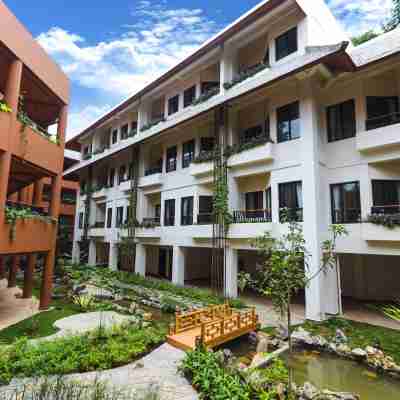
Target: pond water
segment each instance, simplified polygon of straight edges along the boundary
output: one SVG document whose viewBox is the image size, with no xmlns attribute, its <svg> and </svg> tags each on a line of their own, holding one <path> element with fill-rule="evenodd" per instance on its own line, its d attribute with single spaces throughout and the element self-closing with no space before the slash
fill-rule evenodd
<svg viewBox="0 0 400 400">
<path fill-rule="evenodd" d="M 400 400 L 400 381 L 395 380 L 375 373 L 365 368 L 361 365 L 355 362 L 316 352 L 298 352 L 290 357 L 285 357 L 286 362 L 291 369 L 294 380 L 298 385 L 302 385 L 306 382 L 310 382 L 319 389 L 328 389 L 333 391 L 354 393 L 359 395 L 362 400 Z M 243 362 L 250 361 L 256 348 L 245 337 L 224 345 L 223 348 L 229 348 L 237 357 L 241 357 Z"/>
</svg>

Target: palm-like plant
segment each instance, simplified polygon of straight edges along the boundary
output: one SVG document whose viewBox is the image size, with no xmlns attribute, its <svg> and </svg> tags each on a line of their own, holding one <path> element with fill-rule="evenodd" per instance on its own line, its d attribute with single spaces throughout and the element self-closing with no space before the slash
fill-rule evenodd
<svg viewBox="0 0 400 400">
<path fill-rule="evenodd" d="M 400 299 L 399 299 L 394 302 L 394 303 L 387 305 L 381 307 L 381 309 L 384 314 L 385 315 L 391 319 L 396 321 L 400 323 Z"/>
</svg>

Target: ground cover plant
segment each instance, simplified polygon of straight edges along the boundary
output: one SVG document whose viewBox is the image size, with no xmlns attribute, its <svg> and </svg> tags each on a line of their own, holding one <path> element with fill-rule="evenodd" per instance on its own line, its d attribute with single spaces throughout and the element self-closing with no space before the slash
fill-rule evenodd
<svg viewBox="0 0 400 400">
<path fill-rule="evenodd" d="M 159 325 L 153 324 L 148 326 L 132 325 L 123 325 L 109 329 L 100 328 L 96 331 L 77 336 L 72 336 L 36 343 L 31 343 L 25 338 L 20 339 L 10 346 L 4 346 L 0 348 L 0 384 L 8 384 L 12 378 L 34 377 L 54 375 L 61 375 L 105 370 L 118 367 L 132 362 L 146 354 L 164 341 L 165 337 L 165 328 Z"/>
</svg>

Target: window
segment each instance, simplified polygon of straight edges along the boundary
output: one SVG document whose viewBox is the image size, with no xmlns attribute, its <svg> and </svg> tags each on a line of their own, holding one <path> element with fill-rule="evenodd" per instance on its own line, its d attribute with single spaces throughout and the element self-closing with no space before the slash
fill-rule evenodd
<svg viewBox="0 0 400 400">
<path fill-rule="evenodd" d="M 183 144 L 182 161 L 182 168 L 188 168 L 194 158 L 195 146 L 195 142 L 196 141 L 192 140 Z"/>
<path fill-rule="evenodd" d="M 156 204 L 155 207 L 155 218 L 159 220 L 161 216 L 161 204 Z"/>
<path fill-rule="evenodd" d="M 116 222 L 116 226 L 117 228 L 121 228 L 123 224 L 123 215 L 124 207 L 117 207 Z"/>
<path fill-rule="evenodd" d="M 111 168 L 110 170 L 109 177 L 109 187 L 113 187 L 114 186 L 115 176 L 115 168 Z"/>
<path fill-rule="evenodd" d="M 199 196 L 199 210 L 198 221 L 197 219 L 198 224 L 212 224 L 213 220 L 213 196 Z"/>
<path fill-rule="evenodd" d="M 351 182 L 349 183 L 344 183 L 331 185 L 331 199 L 332 217 L 332 221 L 334 224 L 351 223 L 361 222 L 361 206 L 360 195 L 359 182 Z"/>
<path fill-rule="evenodd" d="M 108 208 L 107 211 L 107 228 L 111 228 L 112 226 L 113 209 L 112 208 Z"/>
<path fill-rule="evenodd" d="M 393 214 L 400 213 L 400 180 L 372 180 L 373 198 L 373 202 L 374 206 L 372 210 L 372 214 Z"/>
<path fill-rule="evenodd" d="M 179 95 L 176 95 L 168 100 L 168 115 L 171 115 L 177 113 L 179 110 Z"/>
<path fill-rule="evenodd" d="M 186 197 L 181 199 L 181 225 L 185 226 L 192 225 L 193 225 L 193 196 L 189 197 Z"/>
<path fill-rule="evenodd" d="M 184 93 L 184 106 L 185 108 L 191 105 L 194 101 L 196 97 L 196 86 L 192 86 L 191 88 L 185 90 Z"/>
<path fill-rule="evenodd" d="M 283 107 L 277 109 L 278 131 L 278 141 L 279 143 L 300 138 L 300 127 L 299 102 L 295 102 L 290 104 Z"/>
<path fill-rule="evenodd" d="M 327 120 L 328 138 L 328 142 L 331 142 L 348 138 L 355 137 L 356 133 L 355 103 L 353 99 L 339 104 L 338 104 L 327 107 Z"/>
<path fill-rule="evenodd" d="M 200 151 L 203 152 L 209 152 L 213 151 L 215 144 L 215 138 L 213 137 L 202 137 L 201 140 Z"/>
<path fill-rule="evenodd" d="M 122 126 L 121 131 L 121 139 L 123 140 L 127 138 L 128 136 L 128 130 L 129 128 L 127 123 L 126 125 Z"/>
<path fill-rule="evenodd" d="M 112 131 L 112 144 L 113 144 L 117 143 L 118 139 L 118 130 L 116 129 Z"/>
<path fill-rule="evenodd" d="M 243 145 L 243 143 L 247 143 L 260 137 L 269 137 L 270 133 L 269 126 L 270 128 L 269 119 L 266 119 L 266 120 L 263 128 L 263 124 L 251 127 L 243 131 L 241 135 L 240 136 L 240 141 Z"/>
<path fill-rule="evenodd" d="M 220 87 L 220 83 L 216 81 L 210 81 L 206 82 L 202 82 L 201 85 L 201 93 L 203 94 L 208 92 L 212 90 Z"/>
<path fill-rule="evenodd" d="M 266 205 L 265 207 L 270 213 L 272 209 L 272 191 L 270 186 L 266 191 Z"/>
<path fill-rule="evenodd" d="M 301 180 L 296 182 L 292 182 L 279 184 L 279 199 L 280 217 L 281 223 L 285 218 L 290 220 L 303 221 L 303 207 L 302 188 L 302 184 Z M 287 215 L 284 215 L 283 209 L 286 209 Z"/>
<path fill-rule="evenodd" d="M 389 125 L 400 122 L 399 105 L 399 98 L 396 96 L 387 97 L 383 96 L 371 96 L 367 98 L 367 118 L 366 129 L 369 130 Z"/>
<path fill-rule="evenodd" d="M 276 62 L 291 54 L 296 52 L 298 49 L 298 40 L 297 27 L 295 27 L 278 37 L 275 42 L 276 54 Z"/>
<path fill-rule="evenodd" d="M 174 226 L 175 224 L 175 199 L 168 199 L 170 200 L 165 200 L 164 223 L 165 226 Z"/>
<path fill-rule="evenodd" d="M 123 166 L 120 166 L 119 170 L 118 179 L 118 183 L 119 185 L 125 181 L 126 168 L 124 164 Z"/>
<path fill-rule="evenodd" d="M 262 210 L 263 208 L 263 194 L 262 190 L 257 192 L 249 192 L 245 194 L 245 199 L 246 211 Z"/>
<path fill-rule="evenodd" d="M 81 194 L 84 194 L 86 190 L 86 181 L 81 181 L 80 186 L 80 190 Z M 50 196 L 49 199 L 50 201 Z"/>
<path fill-rule="evenodd" d="M 134 176 L 133 174 L 134 172 L 134 164 L 132 161 L 129 165 L 128 170 L 128 175 L 127 179 L 130 180 L 132 180 Z"/>
<path fill-rule="evenodd" d="M 84 214 L 85 213 L 81 212 L 80 211 L 78 219 L 78 223 L 79 229 L 83 229 L 84 223 Z"/>
<path fill-rule="evenodd" d="M 167 149 L 166 171 L 166 173 L 170 172 L 175 171 L 177 167 L 177 148 L 178 147 L 174 146 Z"/>
</svg>

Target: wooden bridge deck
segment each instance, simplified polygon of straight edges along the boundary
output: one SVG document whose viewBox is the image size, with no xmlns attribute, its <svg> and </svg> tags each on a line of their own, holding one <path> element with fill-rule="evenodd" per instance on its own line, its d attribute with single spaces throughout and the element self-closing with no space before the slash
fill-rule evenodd
<svg viewBox="0 0 400 400">
<path fill-rule="evenodd" d="M 257 329 L 258 319 L 254 309 L 240 313 L 232 311 L 228 305 L 216 306 L 189 313 L 181 314 L 176 314 L 176 318 L 175 325 L 171 327 L 170 333 L 167 337 L 167 342 L 175 347 L 185 350 L 193 350 L 198 342 L 207 348 L 213 348 Z"/>
</svg>

